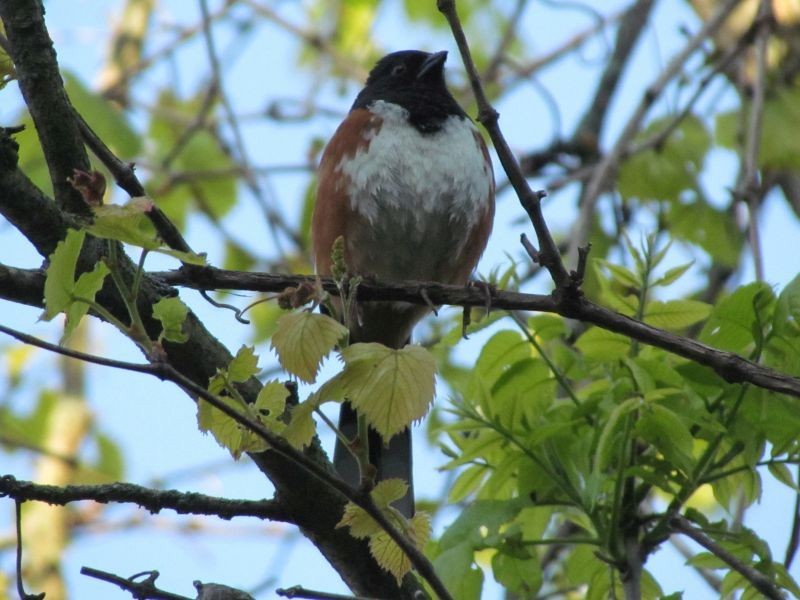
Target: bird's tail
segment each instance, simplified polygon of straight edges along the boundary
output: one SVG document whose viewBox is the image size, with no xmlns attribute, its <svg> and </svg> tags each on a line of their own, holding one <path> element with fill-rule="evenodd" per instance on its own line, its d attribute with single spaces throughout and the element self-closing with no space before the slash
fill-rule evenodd
<svg viewBox="0 0 800 600">
<path fill-rule="evenodd" d="M 369 434 L 369 462 L 377 468 L 376 481 L 392 478 L 399 478 L 409 483 L 409 488 L 405 496 L 392 505 L 408 518 L 414 516 L 414 503 L 412 469 L 412 445 L 410 427 L 392 437 L 387 446 L 379 434 L 370 427 Z M 360 475 L 357 462 L 348 449 L 337 439 L 334 454 L 334 465 L 341 478 L 351 486 L 358 487 Z M 357 433 L 357 414 L 349 402 L 344 402 L 340 409 L 339 430 L 349 439 L 354 439 Z"/>
</svg>

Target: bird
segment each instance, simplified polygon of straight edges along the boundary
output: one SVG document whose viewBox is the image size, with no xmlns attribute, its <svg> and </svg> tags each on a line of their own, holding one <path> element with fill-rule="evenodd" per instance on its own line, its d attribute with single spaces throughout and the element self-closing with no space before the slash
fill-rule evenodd
<svg viewBox="0 0 800 600">
<path fill-rule="evenodd" d="M 339 237 L 343 238 L 344 262 L 349 276 L 373 277 L 390 282 L 414 280 L 466 285 L 487 244 L 494 218 L 495 181 L 490 156 L 479 130 L 448 90 L 445 79 L 446 51 L 432 53 L 406 49 L 386 55 L 374 65 L 351 108 L 323 151 L 320 161 L 311 230 L 312 250 L 317 275 L 332 276 L 332 248 Z M 432 308 L 428 306 L 394 301 L 358 302 L 354 318 L 349 319 L 350 343 L 376 342 L 397 350 L 409 343 L 413 328 Z M 393 505 L 408 518 L 414 515 L 411 436 L 409 427 L 386 441 L 370 429 L 369 454 L 378 481 L 398 477 L 410 484 L 407 495 Z M 359 466 L 347 448 L 337 439 L 333 464 L 340 477 L 353 486 L 359 485 Z M 357 434 L 357 413 L 346 400 L 340 409 L 339 430 L 351 441 Z M 341 314 L 341 302 L 336 309 Z"/>
</svg>

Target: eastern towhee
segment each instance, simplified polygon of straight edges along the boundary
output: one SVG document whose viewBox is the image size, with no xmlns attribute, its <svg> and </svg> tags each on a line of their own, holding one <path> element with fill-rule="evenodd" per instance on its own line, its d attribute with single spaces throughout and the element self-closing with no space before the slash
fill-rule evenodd
<svg viewBox="0 0 800 600">
<path fill-rule="evenodd" d="M 487 148 L 478 130 L 447 89 L 444 74 L 445 52 L 402 51 L 387 55 L 376 64 L 348 114 L 325 149 L 320 164 L 316 203 L 312 223 L 313 250 L 317 274 L 331 276 L 333 243 L 342 235 L 346 267 L 351 275 L 373 276 L 388 282 L 414 280 L 461 284 L 466 283 L 487 243 L 494 216 L 494 176 Z M 414 325 L 431 310 L 423 305 L 386 301 L 360 303 L 350 323 L 350 342 L 378 342 L 392 348 L 402 348 L 409 340 Z M 369 445 L 371 458 L 379 480 L 397 476 L 411 484 L 411 431 L 407 429 L 386 442 L 371 430 Z M 338 441 L 333 461 L 342 479 L 357 487 L 359 480 L 357 463 Z M 341 408 L 339 428 L 350 439 L 356 435 L 356 413 L 346 401 Z M 407 517 L 413 515 L 413 490 L 396 505 Z"/>
</svg>

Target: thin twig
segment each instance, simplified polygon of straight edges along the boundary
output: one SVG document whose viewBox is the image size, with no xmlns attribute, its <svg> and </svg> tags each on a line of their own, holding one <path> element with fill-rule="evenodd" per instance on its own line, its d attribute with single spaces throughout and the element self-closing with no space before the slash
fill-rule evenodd
<svg viewBox="0 0 800 600">
<path fill-rule="evenodd" d="M 15 500 L 15 522 L 17 539 L 16 542 L 16 557 L 15 561 L 17 585 L 17 591 L 21 600 L 41 600 L 45 597 L 45 593 L 33 594 L 28 594 L 24 589 L 24 584 L 22 574 L 22 534 L 21 511 L 23 502 L 20 500 Z"/>
<path fill-rule="evenodd" d="M 677 516 L 670 523 L 673 530 L 687 536 L 722 560 L 746 579 L 760 592 L 772 600 L 784 600 L 785 597 L 780 588 L 762 573 L 743 562 L 732 553 L 709 537 L 701 530 L 695 527 L 685 517 Z"/>
<path fill-rule="evenodd" d="M 773 24 L 772 5 L 770 0 L 761 0 L 757 16 L 757 28 L 755 46 L 755 78 L 752 91 L 752 100 L 748 116 L 748 123 L 745 135 L 745 146 L 743 155 L 741 176 L 736 191 L 736 197 L 748 205 L 748 236 L 753 257 L 756 280 L 762 281 L 764 277 L 764 268 L 758 221 L 758 211 L 762 193 L 758 165 L 758 161 L 761 144 L 762 126 L 765 100 L 767 61 L 767 45 Z"/>
<path fill-rule="evenodd" d="M 457 13 L 454 0 L 437 0 L 437 7 L 447 20 L 457 44 L 479 108 L 478 121 L 483 124 L 491 138 L 500 161 L 516 193 L 523 208 L 528 215 L 536 232 L 539 245 L 540 264 L 546 268 L 560 291 L 568 291 L 571 286 L 569 275 L 561 260 L 558 250 L 544 219 L 541 207 L 541 199 L 545 196 L 544 192 L 534 192 L 530 187 L 514 155 L 500 129 L 498 123 L 499 115 L 489 102 L 474 63 L 464 31 Z"/>
<path fill-rule="evenodd" d="M 298 598 L 310 600 L 378 600 L 378 599 L 362 596 L 344 595 L 312 590 L 307 589 L 301 586 L 295 586 L 288 588 L 279 588 L 274 591 L 279 596 L 290 598 Z"/>
<path fill-rule="evenodd" d="M 95 485 L 73 485 L 61 486 L 38 484 L 33 482 L 18 480 L 10 475 L 2 475 L 0 479 L 0 497 L 9 497 L 21 501 L 39 501 L 54 505 L 66 505 L 73 502 L 89 500 L 105 504 L 111 502 L 136 504 L 154 514 L 166 509 L 173 510 L 179 514 L 212 515 L 228 520 L 234 517 L 254 517 L 284 522 L 293 522 L 284 507 L 276 500 L 251 501 L 247 500 L 232 500 L 195 493 L 180 492 L 176 490 L 159 490 L 126 483 L 118 483 Z"/>
<path fill-rule="evenodd" d="M 81 574 L 103 581 L 114 584 L 126 591 L 130 592 L 134 598 L 144 600 L 193 600 L 187 597 L 162 590 L 155 586 L 155 582 L 159 575 L 158 571 L 150 571 L 139 573 L 128 578 L 124 578 L 114 574 L 89 567 L 83 566 L 80 571 Z M 133 580 L 143 575 L 147 575 L 146 579 L 140 582 Z"/>
</svg>

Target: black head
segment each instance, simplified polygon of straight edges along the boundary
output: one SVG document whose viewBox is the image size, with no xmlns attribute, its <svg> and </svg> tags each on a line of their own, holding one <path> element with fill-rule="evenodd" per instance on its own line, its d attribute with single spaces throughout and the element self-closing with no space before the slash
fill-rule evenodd
<svg viewBox="0 0 800 600">
<path fill-rule="evenodd" d="M 447 51 L 432 54 L 414 50 L 408 50 L 389 54 L 378 61 L 370 73 L 364 88 L 357 97 L 352 108 L 367 108 L 373 101 L 382 100 L 397 104 L 409 111 L 409 120 L 422 133 L 438 131 L 445 119 L 453 115 L 467 116 L 447 89 L 444 74 L 444 66 L 447 56 Z"/>
</svg>

